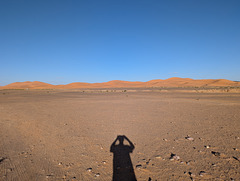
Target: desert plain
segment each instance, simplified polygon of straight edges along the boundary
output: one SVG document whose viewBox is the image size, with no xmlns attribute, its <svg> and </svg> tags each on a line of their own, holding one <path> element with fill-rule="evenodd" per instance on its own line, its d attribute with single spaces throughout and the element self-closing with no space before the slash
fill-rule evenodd
<svg viewBox="0 0 240 181">
<path fill-rule="evenodd" d="M 129 153 L 135 177 L 138 181 L 148 180 L 240 180 L 240 92 L 220 88 L 213 89 L 173 88 L 160 89 L 156 88 L 134 88 L 130 89 L 109 88 L 104 89 L 18 90 L 0 90 L 0 121 L 1 125 L 0 138 L 0 180 L 87 180 L 113 180 L 113 152 L 110 152 L 110 147 L 118 135 L 124 135 L 134 144 L 134 149 Z"/>
</svg>

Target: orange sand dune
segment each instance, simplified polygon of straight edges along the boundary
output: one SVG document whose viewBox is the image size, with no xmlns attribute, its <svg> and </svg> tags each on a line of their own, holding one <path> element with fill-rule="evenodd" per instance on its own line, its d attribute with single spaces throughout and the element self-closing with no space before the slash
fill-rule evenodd
<svg viewBox="0 0 240 181">
<path fill-rule="evenodd" d="M 30 81 L 27 81 L 23 82 L 17 82 L 9 84 L 5 86 L 2 86 L 1 89 L 28 89 L 26 88 L 35 89 L 44 89 L 55 88 L 55 86 L 47 83 L 36 81 L 32 82 Z"/>
<path fill-rule="evenodd" d="M 54 85 L 42 82 L 36 81 L 32 82 L 28 81 L 24 82 L 17 82 L 9 84 L 5 86 L 1 86 L 0 89 L 28 89 L 26 88 L 33 89 L 69 89 L 90 88 L 129 88 L 146 87 L 144 88 L 151 87 L 214 87 L 221 86 L 219 87 L 226 86 L 240 86 L 240 82 L 236 82 L 224 79 L 206 79 L 196 80 L 188 78 L 182 78 L 175 77 L 164 80 L 158 79 L 145 82 L 136 81 L 136 82 L 125 81 L 115 80 L 107 82 L 99 83 L 87 83 L 77 82 L 64 85 Z"/>
</svg>

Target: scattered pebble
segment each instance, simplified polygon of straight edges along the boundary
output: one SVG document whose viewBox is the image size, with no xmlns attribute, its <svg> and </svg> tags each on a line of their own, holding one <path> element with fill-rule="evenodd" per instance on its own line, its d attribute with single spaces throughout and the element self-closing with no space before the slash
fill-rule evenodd
<svg viewBox="0 0 240 181">
<path fill-rule="evenodd" d="M 163 141 L 168 141 L 168 140 L 164 138 Z"/>
<path fill-rule="evenodd" d="M 220 155 L 220 153 L 218 152 L 212 151 L 211 153 L 214 155 L 219 157 Z"/>
<path fill-rule="evenodd" d="M 155 158 L 161 159 L 161 157 L 162 156 L 159 155 L 155 156 Z"/>
<path fill-rule="evenodd" d="M 233 150 L 238 151 L 238 149 L 237 148 L 233 148 Z"/>
<path fill-rule="evenodd" d="M 238 157 L 233 156 L 234 159 L 240 162 L 240 159 L 236 158 Z"/>
<path fill-rule="evenodd" d="M 58 165 L 62 165 L 62 162 L 59 162 Z"/>
<path fill-rule="evenodd" d="M 106 161 L 102 161 L 103 164 L 106 164 Z"/>
<path fill-rule="evenodd" d="M 179 160 L 181 158 L 175 154 L 171 153 L 171 155 L 169 159 L 172 160 Z"/>
<path fill-rule="evenodd" d="M 210 148 L 210 145 L 206 145 L 203 147 L 207 148 Z"/>
<path fill-rule="evenodd" d="M 72 166 L 68 164 L 64 165 L 69 168 Z"/>
<path fill-rule="evenodd" d="M 136 165 L 136 168 L 142 168 L 142 166 L 143 165 L 140 164 Z"/>
<path fill-rule="evenodd" d="M 12 168 L 8 168 L 7 171 L 8 172 L 10 172 L 14 170 Z"/>
<path fill-rule="evenodd" d="M 87 171 L 90 172 L 92 171 L 92 168 L 87 168 Z"/>
<path fill-rule="evenodd" d="M 0 158 L 0 163 L 6 159 L 7 158 L 1 157 Z"/>
<path fill-rule="evenodd" d="M 191 177 L 195 177 L 195 174 L 191 173 L 193 172 L 188 172 L 188 173 Z"/>
<path fill-rule="evenodd" d="M 48 174 L 50 175 L 46 175 L 46 178 L 48 178 L 54 175 L 52 174 Z"/>
<path fill-rule="evenodd" d="M 99 177 L 100 175 L 100 173 L 96 173 L 95 176 L 95 177 Z"/>
<path fill-rule="evenodd" d="M 204 175 L 206 175 L 206 172 L 204 171 L 200 171 L 199 174 L 202 178 Z"/>
<path fill-rule="evenodd" d="M 184 138 L 191 141 L 192 141 L 195 139 L 193 138 L 188 135 L 186 135 L 188 136 Z"/>
<path fill-rule="evenodd" d="M 146 163 L 148 165 L 151 160 L 150 158 Z"/>
</svg>

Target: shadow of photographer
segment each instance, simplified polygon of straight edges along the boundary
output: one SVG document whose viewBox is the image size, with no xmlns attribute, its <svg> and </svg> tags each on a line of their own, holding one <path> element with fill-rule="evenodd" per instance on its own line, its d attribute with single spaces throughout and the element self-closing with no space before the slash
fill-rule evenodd
<svg viewBox="0 0 240 181">
<path fill-rule="evenodd" d="M 119 135 L 112 144 L 109 151 L 113 153 L 113 176 L 112 180 L 115 181 L 135 181 L 137 180 L 135 175 L 130 155 L 134 149 L 135 148 L 132 142 L 124 135 Z M 130 145 L 125 145 L 124 142 L 125 139 L 129 144 Z M 119 142 L 118 143 L 118 144 L 115 143 Z"/>
</svg>

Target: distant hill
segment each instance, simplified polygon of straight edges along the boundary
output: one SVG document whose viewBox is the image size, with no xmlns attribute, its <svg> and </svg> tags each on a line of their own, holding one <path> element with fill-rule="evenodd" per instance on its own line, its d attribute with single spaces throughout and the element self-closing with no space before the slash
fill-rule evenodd
<svg viewBox="0 0 240 181">
<path fill-rule="evenodd" d="M 223 87 L 230 86 L 235 87 L 240 86 L 240 82 L 227 80 L 225 79 L 204 79 L 198 80 L 187 78 L 182 78 L 175 77 L 164 80 L 160 79 L 152 80 L 145 82 L 136 81 L 136 82 L 127 81 L 115 80 L 107 82 L 99 83 L 89 83 L 77 82 L 64 85 L 54 85 L 42 82 L 36 81 L 32 82 L 28 81 L 24 82 L 17 82 L 9 84 L 5 86 L 0 86 L 0 89 L 28 89 L 26 88 L 33 89 L 69 89 L 90 88 L 134 88 L 141 87 L 145 88 L 150 87 Z"/>
<path fill-rule="evenodd" d="M 36 81 L 32 82 L 30 81 L 27 81 L 23 82 L 17 82 L 9 84 L 5 86 L 0 87 L 0 89 L 28 89 L 26 88 L 33 89 L 46 89 L 55 88 L 55 86 L 47 83 Z"/>
</svg>

